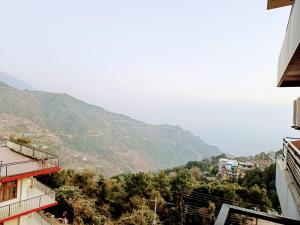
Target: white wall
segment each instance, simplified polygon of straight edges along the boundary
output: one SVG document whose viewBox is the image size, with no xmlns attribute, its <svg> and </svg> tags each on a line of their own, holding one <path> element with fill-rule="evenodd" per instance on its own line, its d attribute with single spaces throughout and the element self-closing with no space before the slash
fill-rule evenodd
<svg viewBox="0 0 300 225">
<path fill-rule="evenodd" d="M 15 199 L 10 200 L 2 202 L 0 202 L 0 207 L 4 206 L 24 200 L 28 198 L 28 188 L 29 190 L 31 183 L 31 179 L 33 178 L 26 178 L 18 180 L 17 187 L 17 198 Z"/>
<path fill-rule="evenodd" d="M 4 225 L 19 225 L 19 218 L 15 218 L 17 219 L 10 220 L 6 222 L 4 222 Z"/>
<path fill-rule="evenodd" d="M 281 207 L 283 216 L 286 217 L 298 220 L 300 220 L 300 215 L 299 211 L 300 209 L 297 205 L 295 198 L 289 185 L 291 185 L 286 175 L 285 165 L 285 161 L 279 161 L 282 159 L 278 159 L 276 163 L 276 187 Z"/>
<path fill-rule="evenodd" d="M 300 42 L 300 0 L 296 0 L 292 10 L 289 22 L 284 40 L 279 58 L 278 63 L 278 83 L 281 79 L 284 73 Z"/>
</svg>

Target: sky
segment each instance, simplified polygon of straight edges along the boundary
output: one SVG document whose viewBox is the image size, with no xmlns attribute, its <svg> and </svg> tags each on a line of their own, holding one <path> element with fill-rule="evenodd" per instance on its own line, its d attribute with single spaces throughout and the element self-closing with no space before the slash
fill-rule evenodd
<svg viewBox="0 0 300 225">
<path fill-rule="evenodd" d="M 210 144 L 216 145 L 224 151 L 237 155 L 247 154 L 280 149 L 283 136 L 298 136 L 290 127 L 292 120 L 292 101 L 298 97 L 300 93 L 297 88 L 276 88 L 277 62 L 289 15 L 290 7 L 266 11 L 266 0 L 225 1 L 181 0 L 113 0 L 109 1 L 95 0 L 0 0 L 0 70 L 10 74 L 30 84 L 40 90 L 66 93 L 113 112 L 125 114 L 131 117 L 148 123 L 178 125 L 194 133 Z"/>
</svg>

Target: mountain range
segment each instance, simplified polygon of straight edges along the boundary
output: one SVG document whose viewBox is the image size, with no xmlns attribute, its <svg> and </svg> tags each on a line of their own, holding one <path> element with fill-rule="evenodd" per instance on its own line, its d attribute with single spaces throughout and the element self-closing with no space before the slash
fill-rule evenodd
<svg viewBox="0 0 300 225">
<path fill-rule="evenodd" d="M 0 81 L 1 81 L 7 84 L 20 90 L 35 90 L 35 88 L 31 86 L 31 85 L 24 82 L 4 72 L 0 71 Z"/>
<path fill-rule="evenodd" d="M 222 153 L 219 148 L 206 143 L 198 137 L 189 132 L 177 126 L 165 125 L 153 125 L 144 123 L 123 115 L 110 112 L 100 107 L 86 103 L 66 94 L 54 93 L 39 91 L 19 89 L 10 86 L 4 82 L 0 82 L 0 137 L 18 136 L 23 135 L 30 137 L 35 145 L 46 150 L 57 153 L 61 157 L 62 166 L 68 168 L 84 169 L 86 168 L 93 169 L 107 176 L 111 176 L 120 173 L 125 172 L 148 171 L 174 167 L 185 163 L 191 160 L 198 160 Z"/>
</svg>

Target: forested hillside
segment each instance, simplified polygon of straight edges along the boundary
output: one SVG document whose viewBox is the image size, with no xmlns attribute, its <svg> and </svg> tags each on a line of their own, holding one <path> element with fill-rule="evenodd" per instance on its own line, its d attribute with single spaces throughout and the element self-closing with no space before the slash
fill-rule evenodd
<svg viewBox="0 0 300 225">
<path fill-rule="evenodd" d="M 222 204 L 226 203 L 262 211 L 268 211 L 279 208 L 276 192 L 273 185 L 275 178 L 275 166 L 272 165 L 264 171 L 256 170 L 247 172 L 245 179 L 237 181 L 238 183 L 226 181 L 215 181 L 209 182 L 201 175 L 202 171 L 197 167 L 193 166 L 189 168 L 176 169 L 176 171 L 162 171 L 155 173 L 137 173 L 123 174 L 107 179 L 97 175 L 89 171 L 80 172 L 76 172 L 72 170 L 65 170 L 57 174 L 42 177 L 41 180 L 57 190 L 57 196 L 59 205 L 49 210 L 57 217 L 67 217 L 68 221 L 76 225 L 91 224 L 122 225 L 148 225 L 153 223 L 170 225 L 179 224 L 184 220 L 186 225 L 201 224 L 213 224 Z M 157 214 L 154 213 L 155 203 L 157 206 Z"/>
<path fill-rule="evenodd" d="M 88 168 L 108 176 L 126 172 L 146 171 L 167 168 L 186 163 L 191 160 L 198 160 L 215 155 L 221 152 L 217 147 L 206 144 L 203 140 L 189 132 L 177 126 L 163 125 L 159 126 L 148 124 L 132 119 L 127 116 L 109 112 L 99 107 L 89 104 L 65 94 L 50 93 L 38 91 L 18 90 L 0 82 L 0 136 L 8 137 L 12 134 L 31 138 L 34 144 L 59 154 L 64 167 L 69 168 L 81 169 Z"/>
</svg>

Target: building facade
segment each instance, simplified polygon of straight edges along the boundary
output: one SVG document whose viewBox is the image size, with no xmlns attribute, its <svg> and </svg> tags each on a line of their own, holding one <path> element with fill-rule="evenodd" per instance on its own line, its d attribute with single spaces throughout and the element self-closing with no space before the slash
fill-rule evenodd
<svg viewBox="0 0 300 225">
<path fill-rule="evenodd" d="M 294 138 L 285 138 L 283 141 L 283 154 L 277 157 L 276 164 L 276 187 L 278 194 L 283 216 L 295 219 L 300 221 L 300 139 Z M 280 54 L 278 62 L 278 84 L 277 82 L 278 87 L 300 87 L 300 0 L 290 1 L 274 1 L 269 0 L 269 5 L 274 5 L 274 7 L 280 7 L 292 4 L 290 16 L 287 26 L 285 35 Z M 294 113 L 292 127 L 298 128 L 299 123 L 297 119 L 300 118 L 300 111 L 298 108 L 299 99 L 294 102 Z"/>
<path fill-rule="evenodd" d="M 55 192 L 51 189 L 37 180 L 35 177 L 59 171 L 59 159 L 57 156 L 44 152 L 40 150 L 20 145 L 12 141 L 7 141 L 7 143 L 0 147 L 0 225 L 48 225 L 49 223 L 40 216 L 38 212 L 49 207 L 56 205 Z"/>
<path fill-rule="evenodd" d="M 218 164 L 218 177 L 222 179 L 231 179 L 238 178 L 238 162 L 237 160 L 233 160 L 224 158 L 220 158 Z"/>
<path fill-rule="evenodd" d="M 236 218 L 237 215 L 241 217 L 250 217 L 255 219 L 255 224 L 283 224 L 290 225 L 295 224 L 300 224 L 300 138 L 289 138 L 283 138 L 283 151 L 281 155 L 277 156 L 276 161 L 276 187 L 282 212 L 282 216 L 278 216 L 238 207 L 230 205 L 223 204 L 222 208 L 219 214 L 215 225 L 235 224 L 236 220 L 231 221 L 231 219 Z M 278 62 L 277 87 L 300 87 L 300 0 L 268 0 L 268 9 L 281 8 L 279 7 L 291 6 L 291 11 L 285 35 Z M 300 98 L 294 101 L 294 108 L 293 123 L 291 120 L 291 126 L 296 129 L 300 129 Z"/>
</svg>

